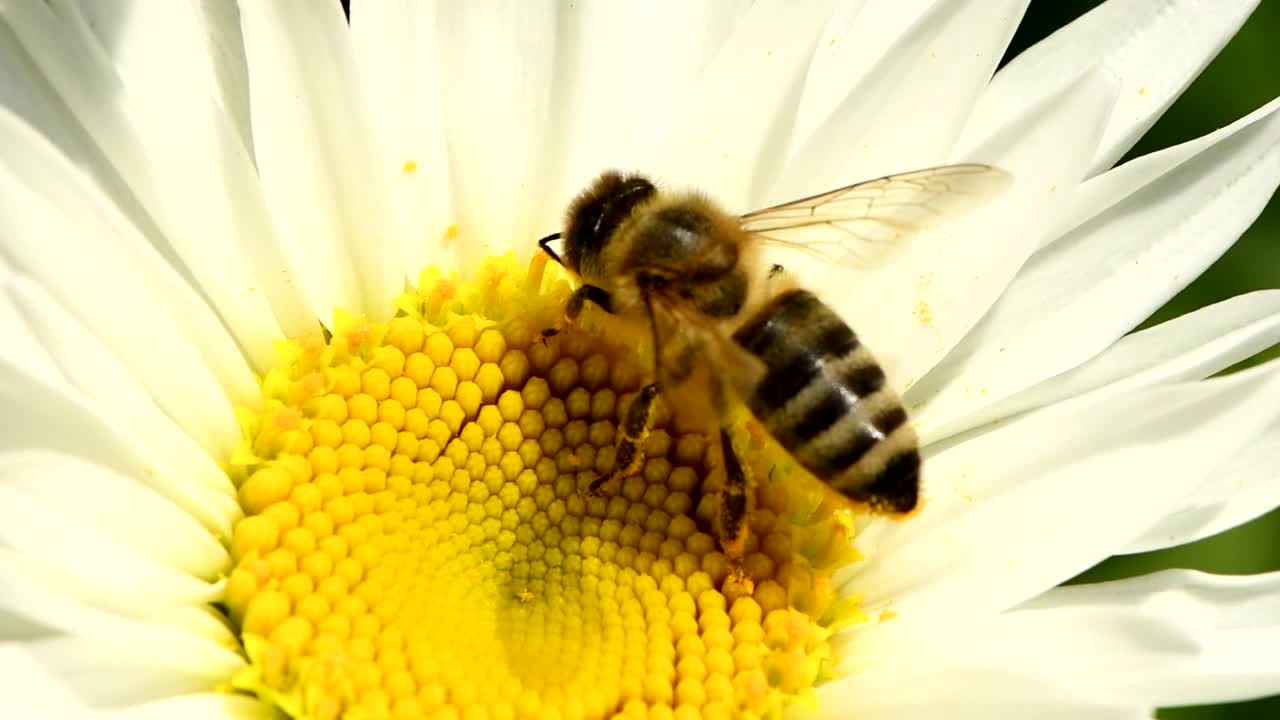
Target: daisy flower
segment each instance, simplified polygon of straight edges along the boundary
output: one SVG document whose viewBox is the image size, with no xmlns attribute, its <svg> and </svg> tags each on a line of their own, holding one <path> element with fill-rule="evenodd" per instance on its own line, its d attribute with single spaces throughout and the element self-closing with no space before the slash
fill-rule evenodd
<svg viewBox="0 0 1280 720">
<path fill-rule="evenodd" d="M 1280 182 L 1280 99 L 1207 136 L 1113 167 L 1245 21 L 1257 1 L 1110 0 L 995 71 L 1027 0 L 593 3 L 361 1 L 347 22 L 336 3 L 252 0 L 206 3 L 0 0 L 0 324 L 4 446 L 0 458 L 0 715 L 7 718 L 752 717 L 1148 717 L 1154 707 L 1250 698 L 1280 691 L 1280 575 L 1225 577 L 1181 570 L 1097 585 L 1057 586 L 1107 556 L 1182 544 L 1242 523 L 1280 504 L 1280 376 L 1274 363 L 1206 380 L 1280 338 L 1280 292 L 1247 293 L 1131 335 L 1129 331 L 1210 265 L 1253 221 Z M 739 422 L 757 501 L 740 584 L 709 530 L 719 470 L 702 433 L 659 411 L 640 471 L 594 498 L 580 490 L 614 463 L 616 422 L 647 377 L 646 346 L 593 311 L 562 337 L 541 336 L 560 316 L 571 285 L 534 245 L 559 226 L 566 202 L 600 170 L 619 166 L 703 190 L 735 213 L 888 173 L 955 162 L 992 163 L 1015 179 L 994 203 L 923 235 L 888 265 L 870 272 L 825 266 L 802 254 L 779 258 L 858 329 L 912 409 L 926 455 L 923 509 L 901 522 L 834 507 L 749 418 Z"/>
</svg>

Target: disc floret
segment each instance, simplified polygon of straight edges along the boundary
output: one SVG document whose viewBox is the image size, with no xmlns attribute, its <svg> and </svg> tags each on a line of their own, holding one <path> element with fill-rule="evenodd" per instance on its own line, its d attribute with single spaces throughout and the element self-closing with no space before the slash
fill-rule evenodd
<svg viewBox="0 0 1280 720">
<path fill-rule="evenodd" d="M 383 324 L 339 311 L 330 334 L 279 342 L 276 366 L 262 379 L 263 409 L 240 412 L 245 440 L 229 462 L 244 513 L 230 542 L 234 564 L 224 601 L 251 663 L 232 685 L 268 700 L 293 717 L 748 717 L 773 715 L 824 678 L 833 657 L 828 639 L 834 627 L 861 617 L 847 599 L 838 603 L 830 573 L 853 559 L 849 526 L 751 422 L 740 423 L 758 482 L 744 569 L 754 581 L 750 590 L 732 581 L 732 568 L 709 531 L 718 474 L 705 436 L 658 409 L 640 472 L 587 494 L 591 480 L 612 470 L 618 420 L 646 379 L 642 340 L 588 314 L 581 325 L 549 338 L 540 331 L 556 324 L 570 288 L 562 279 L 546 278 L 545 258 L 521 269 L 510 257 L 487 261 L 472 283 L 428 269 L 416 289 L 396 299 L 399 316 Z"/>
</svg>

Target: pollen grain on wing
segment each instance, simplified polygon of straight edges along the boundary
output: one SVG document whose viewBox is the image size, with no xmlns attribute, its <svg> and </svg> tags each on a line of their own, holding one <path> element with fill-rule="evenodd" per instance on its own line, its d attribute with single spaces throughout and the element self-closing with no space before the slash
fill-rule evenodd
<svg viewBox="0 0 1280 720">
<path fill-rule="evenodd" d="M 229 462 L 245 515 L 234 530 L 226 606 L 251 663 L 230 685 L 263 698 L 292 718 L 463 717 L 766 717 L 827 678 L 834 661 L 828 637 L 840 625 L 863 620 L 855 601 L 837 601 L 831 574 L 856 557 L 848 542 L 853 527 L 815 492 L 769 440 L 742 423 L 757 484 L 744 569 L 755 582 L 751 594 L 729 580 L 732 569 L 709 532 L 719 478 L 705 436 L 658 411 L 642 469 L 594 498 L 582 490 L 613 466 L 616 423 L 646 379 L 643 335 L 609 334 L 590 318 L 550 338 L 540 332 L 556 324 L 570 288 L 538 257 L 525 269 L 509 257 L 488 260 L 473 283 L 427 269 L 416 288 L 396 300 L 400 315 L 385 324 L 338 312 L 332 334 L 277 343 L 277 365 L 262 380 L 264 411 L 240 411 L 245 439 Z"/>
</svg>

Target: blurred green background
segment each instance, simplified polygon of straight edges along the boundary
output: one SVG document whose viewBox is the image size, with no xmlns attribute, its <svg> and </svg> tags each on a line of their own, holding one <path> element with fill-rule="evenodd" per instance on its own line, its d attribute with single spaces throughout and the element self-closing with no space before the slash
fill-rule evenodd
<svg viewBox="0 0 1280 720">
<path fill-rule="evenodd" d="M 1280 95 L 1280 0 L 1263 0 L 1239 33 L 1128 155 L 1129 159 L 1197 137 L 1230 123 Z M 1280 511 L 1274 511 L 1252 523 L 1187 546 L 1156 553 L 1112 558 L 1075 579 L 1079 582 L 1109 580 L 1177 566 L 1229 574 L 1255 573 L 1280 569 Z M 1148 323 L 1162 321 L 1244 292 L 1266 288 L 1280 288 L 1280 196 L 1276 196 L 1244 237 L 1203 275 L 1159 311 Z M 1097 0 L 1033 0 L 1006 56 L 1006 60 L 1101 3 Z M 1162 710 L 1159 717 L 1171 720 L 1244 720 L 1280 718 L 1280 695 L 1248 702 Z M 1279 345 L 1253 359 L 1251 363 L 1280 355 Z"/>
</svg>

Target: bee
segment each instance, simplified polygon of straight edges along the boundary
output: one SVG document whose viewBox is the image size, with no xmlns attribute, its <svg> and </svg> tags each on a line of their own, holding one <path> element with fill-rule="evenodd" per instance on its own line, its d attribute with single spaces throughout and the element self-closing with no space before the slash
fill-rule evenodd
<svg viewBox="0 0 1280 720">
<path fill-rule="evenodd" d="M 933 168 L 880 178 L 735 217 L 697 192 L 665 192 L 643 175 L 605 171 L 569 206 L 563 230 L 539 240 L 539 247 L 581 281 L 567 303 L 564 321 L 573 323 L 588 302 L 627 321 L 649 327 L 653 341 L 654 379 L 633 400 L 620 426 L 614 471 L 593 481 L 588 492 L 596 493 L 607 481 L 639 472 L 654 401 L 660 394 L 671 409 L 714 431 L 725 477 L 714 529 L 725 555 L 735 564 L 743 556 L 750 510 L 750 480 L 726 421 L 733 403 L 742 403 L 782 447 L 813 475 L 852 502 L 883 514 L 904 515 L 918 506 L 921 464 L 916 435 L 900 398 L 888 384 L 883 370 L 849 325 L 813 292 L 802 287 L 781 265 L 764 263 L 764 249 L 770 245 L 800 250 L 845 267 L 866 269 L 929 225 L 971 210 L 1005 188 L 1010 180 L 1004 172 L 986 165 L 968 164 Z"/>
</svg>

